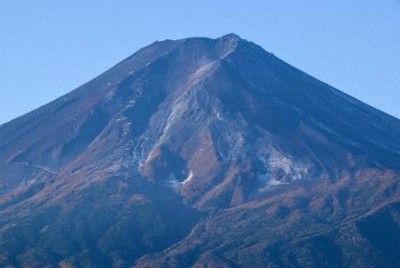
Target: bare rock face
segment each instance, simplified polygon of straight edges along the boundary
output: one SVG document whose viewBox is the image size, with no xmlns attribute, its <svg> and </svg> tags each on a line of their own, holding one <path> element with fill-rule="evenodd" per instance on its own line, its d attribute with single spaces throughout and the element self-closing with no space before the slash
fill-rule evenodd
<svg viewBox="0 0 400 268">
<path fill-rule="evenodd" d="M 325 267 L 399 267 L 400 261 L 396 254 L 400 248 L 399 185 L 400 163 L 400 121 L 371 107 L 313 78 L 280 60 L 256 45 L 232 34 L 217 39 L 193 38 L 174 41 L 168 40 L 151 44 L 91 81 L 68 94 L 22 117 L 0 126 L 0 264 L 18 267 L 126 267 L 135 265 L 139 267 Z"/>
</svg>

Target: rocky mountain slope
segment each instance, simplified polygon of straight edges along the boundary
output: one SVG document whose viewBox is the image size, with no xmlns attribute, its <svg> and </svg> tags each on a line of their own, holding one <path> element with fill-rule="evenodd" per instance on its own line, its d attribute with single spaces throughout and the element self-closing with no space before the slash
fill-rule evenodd
<svg viewBox="0 0 400 268">
<path fill-rule="evenodd" d="M 0 126 L 0 264 L 18 267 L 191 267 L 399 267 L 400 258 L 395 256 L 400 249 L 400 195 L 399 191 L 400 157 L 400 121 L 361 102 L 325 84 L 289 65 L 252 43 L 231 34 L 217 39 L 193 38 L 174 41 L 168 40 L 151 44 L 91 81 L 68 94 L 22 117 Z"/>
</svg>

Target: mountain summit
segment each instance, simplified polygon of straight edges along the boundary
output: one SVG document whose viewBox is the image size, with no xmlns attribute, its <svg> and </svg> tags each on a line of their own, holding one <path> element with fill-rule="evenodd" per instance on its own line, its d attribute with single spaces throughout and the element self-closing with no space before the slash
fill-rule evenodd
<svg viewBox="0 0 400 268">
<path fill-rule="evenodd" d="M 91 81 L 68 94 L 38 109 L 0 127 L 0 265 L 39 267 L 126 267 L 135 265 L 139 267 L 341 267 L 398 267 L 400 259 L 396 254 L 400 249 L 400 184 L 400 121 L 361 102 L 315 79 L 266 52 L 259 46 L 232 34 L 217 39 L 199 38 L 154 42 Z"/>
</svg>

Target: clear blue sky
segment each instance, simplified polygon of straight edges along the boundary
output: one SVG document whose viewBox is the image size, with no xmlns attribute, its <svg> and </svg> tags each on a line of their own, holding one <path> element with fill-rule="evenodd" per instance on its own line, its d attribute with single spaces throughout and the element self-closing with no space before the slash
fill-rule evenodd
<svg viewBox="0 0 400 268">
<path fill-rule="evenodd" d="M 395 116 L 400 118 L 400 0 L 337 0 L 333 1 L 309 0 L 170 0 L 135 0 L 127 1 L 70 0 L 66 1 L 38 0 L 0 0 L 0 124 L 40 106 L 68 92 L 104 71 L 142 47 L 156 40 L 173 39 L 195 36 L 217 37 L 233 32 L 262 46 L 282 59 L 327 83 Z"/>
</svg>

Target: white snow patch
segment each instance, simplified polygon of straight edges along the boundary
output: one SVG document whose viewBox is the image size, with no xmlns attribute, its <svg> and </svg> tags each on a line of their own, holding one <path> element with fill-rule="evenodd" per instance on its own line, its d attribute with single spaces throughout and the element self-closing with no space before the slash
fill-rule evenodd
<svg viewBox="0 0 400 268">
<path fill-rule="evenodd" d="M 307 175 L 309 173 L 310 167 L 307 163 L 302 163 L 288 157 L 287 157 L 280 152 L 274 148 L 269 148 L 269 157 L 260 157 L 265 164 L 267 171 L 265 174 L 258 174 L 257 179 L 262 186 L 259 191 L 267 190 L 269 187 L 274 186 L 288 184 L 294 181 L 304 179 Z"/>
<path fill-rule="evenodd" d="M 223 121 L 223 118 L 220 113 L 221 112 L 217 112 L 216 114 L 217 118 L 219 121 Z"/>
<path fill-rule="evenodd" d="M 267 187 L 270 186 L 275 186 L 284 184 L 288 184 L 281 181 L 276 180 L 272 178 L 269 182 L 268 181 Z"/>
<path fill-rule="evenodd" d="M 180 183 L 183 185 L 184 185 L 191 181 L 193 179 L 194 175 L 192 171 L 190 171 L 188 176 L 185 180 Z"/>
<path fill-rule="evenodd" d="M 292 167 L 292 160 L 286 157 L 277 151 L 273 149 L 273 151 L 271 154 L 269 160 L 268 158 L 268 163 L 272 170 L 282 168 L 287 175 L 290 171 Z"/>
<path fill-rule="evenodd" d="M 25 183 L 31 185 L 35 183 L 37 181 L 34 179 L 30 179 L 32 180 L 29 180 Z"/>
</svg>

